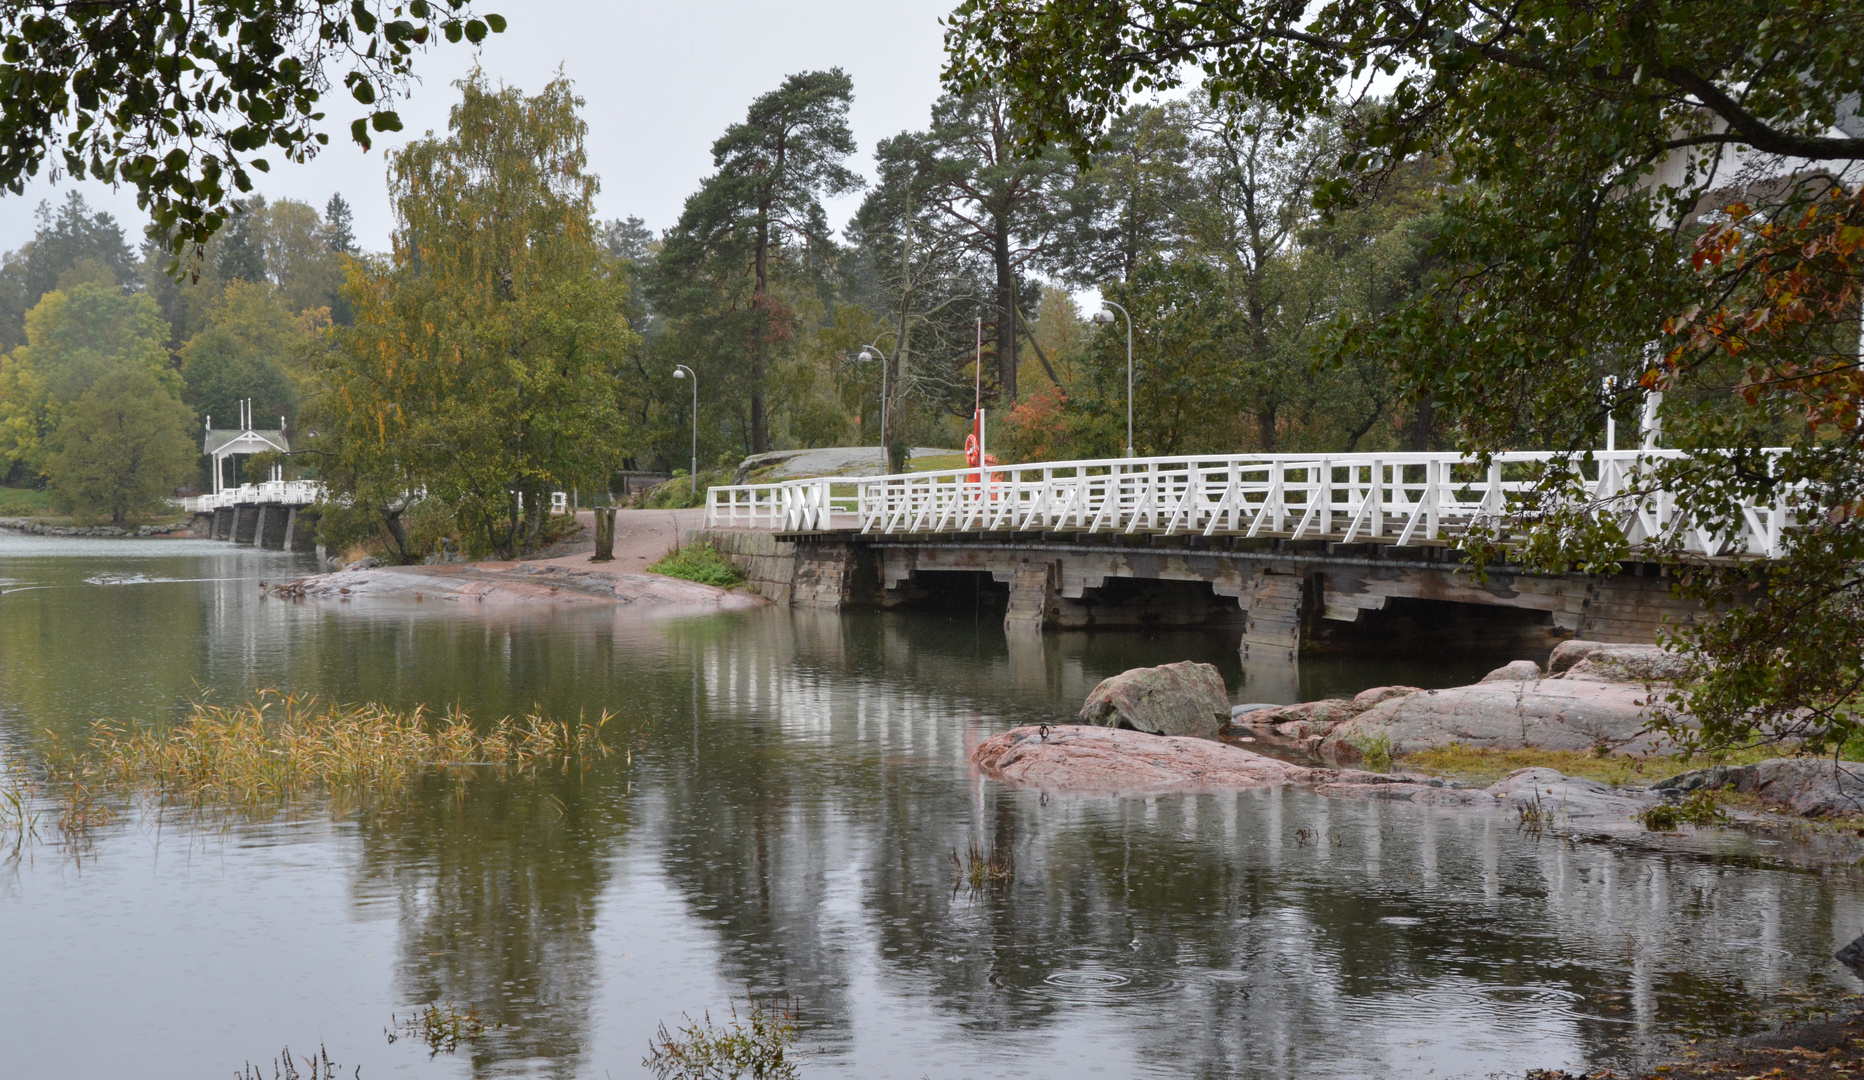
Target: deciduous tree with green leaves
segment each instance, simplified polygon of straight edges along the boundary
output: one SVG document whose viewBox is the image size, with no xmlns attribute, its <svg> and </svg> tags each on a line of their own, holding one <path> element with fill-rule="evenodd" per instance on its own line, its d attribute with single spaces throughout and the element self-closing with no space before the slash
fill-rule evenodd
<svg viewBox="0 0 1864 1080">
<path fill-rule="evenodd" d="M 290 161 L 303 161 L 327 143 L 325 101 L 334 74 L 365 114 L 351 123 L 351 137 L 367 150 L 371 132 L 401 130 L 392 102 L 408 83 L 414 54 L 437 38 L 476 43 L 506 27 L 501 16 L 476 14 L 467 0 L 163 0 L 133 3 L 65 3 L 54 0 L 12 0 L 0 5 L 0 117 L 0 184 L 17 193 L 52 157 L 56 172 L 133 186 L 158 235 L 169 238 L 171 257 L 205 240 L 227 220 L 237 194 L 252 189 L 251 171 L 269 171 L 268 147 Z"/>
<path fill-rule="evenodd" d="M 61 426 L 66 410 L 104 376 L 128 367 L 149 372 L 171 397 L 178 398 L 182 379 L 170 365 L 165 343 L 169 332 L 154 304 L 145 297 L 105 285 L 83 284 L 66 291 L 48 292 L 26 316 L 27 342 L 0 361 L 0 475 L 15 480 L 34 480 L 46 472 L 50 436 Z"/>
<path fill-rule="evenodd" d="M 222 426 L 234 425 L 241 401 L 252 400 L 257 418 L 295 418 L 306 391 L 321 326 L 327 324 L 315 311 L 294 315 L 268 285 L 239 281 L 230 282 L 207 312 L 206 326 L 189 340 L 181 352 L 184 400 L 205 418 L 218 417 Z"/>
<path fill-rule="evenodd" d="M 1360 323 L 1342 349 L 1382 357 L 1454 416 L 1460 445 L 1477 453 L 1516 448 L 1567 450 L 1527 515 L 1508 523 L 1510 554 L 1554 570 L 1578 563 L 1602 572 L 1630 556 L 1619 522 L 1658 486 L 1677 494 L 1682 519 L 1703 526 L 1729 523 L 1731 496 L 1786 508 L 1796 521 L 1783 559 L 1763 569 L 1743 560 L 1697 560 L 1672 541 L 1638 553 L 1671 563 L 1701 596 L 1740 601 L 1740 613 L 1678 628 L 1676 640 L 1699 661 L 1700 689 L 1680 696 L 1710 745 L 1801 736 L 1827 746 L 1855 732 L 1856 667 L 1829 661 L 1864 654 L 1864 601 L 1847 524 L 1864 480 L 1864 436 L 1853 413 L 1809 411 L 1797 400 L 1816 352 L 1826 384 L 1855 377 L 1859 361 L 1856 307 L 1821 302 L 1823 345 L 1792 332 L 1770 341 L 1771 362 L 1757 379 L 1732 361 L 1680 363 L 1676 337 L 1720 316 L 1738 324 L 1778 308 L 1764 272 L 1733 277 L 1696 259 L 1698 236 L 1725 220 L 1744 238 L 1813 217 L 1800 252 L 1818 236 L 1843 237 L 1839 221 L 1864 177 L 1864 70 L 1856 61 L 1864 14 L 1856 5 L 1726 0 L 1496 6 L 1365 0 L 1307 6 L 1251 0 L 1229 5 L 1181 5 L 1158 0 L 965 0 L 952 21 L 948 77 L 956 86 L 1005 85 L 1029 130 L 1087 153 L 1129 93 L 1170 88 L 1201 74 L 1206 93 L 1242 92 L 1293 118 L 1335 113 L 1341 87 L 1378 85 L 1387 98 L 1360 113 L 1319 201 L 1343 207 L 1425 154 L 1443 165 L 1434 285 L 1380 321 Z M 1599 518 L 1573 483 L 1608 414 L 1629 418 L 1649 392 L 1664 392 L 1664 443 L 1695 455 L 1641 474 L 1648 481 Z M 1857 265 L 1833 262 L 1825 273 L 1791 279 L 1830 298 L 1854 294 Z M 1783 461 L 1760 452 L 1767 443 L 1793 448 Z M 1787 680 L 1768 676 L 1768 666 L 1812 674 Z M 1682 356 L 1708 355 L 1689 337 Z"/>
<path fill-rule="evenodd" d="M 104 375 L 66 408 L 50 442 L 52 451 L 46 464 L 52 501 L 67 513 L 107 515 L 113 523 L 122 524 L 131 514 L 162 509 L 177 486 L 195 472 L 200 454 L 193 438 L 193 414 L 154 373 L 140 366 L 122 366 Z"/>
<path fill-rule="evenodd" d="M 309 425 L 319 434 L 308 442 L 324 469 L 362 503 L 396 516 L 417 493 L 448 508 L 471 543 L 509 557 L 536 542 L 554 489 L 604 480 L 620 458 L 623 432 L 618 378 L 637 339 L 625 321 L 625 284 L 598 271 L 603 257 L 591 206 L 598 182 L 587 170 L 581 103 L 567 79 L 555 79 L 536 96 L 489 84 L 477 73 L 462 82 L 446 136 L 416 141 L 392 157 L 390 184 L 398 221 L 392 257 L 351 261 L 347 292 L 357 316 L 322 369 L 327 392 Z"/>
</svg>

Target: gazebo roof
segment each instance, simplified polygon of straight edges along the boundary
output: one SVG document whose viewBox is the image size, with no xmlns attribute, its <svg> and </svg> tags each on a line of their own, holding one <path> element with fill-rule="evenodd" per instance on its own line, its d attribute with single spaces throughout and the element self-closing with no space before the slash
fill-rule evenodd
<svg viewBox="0 0 1864 1080">
<path fill-rule="evenodd" d="M 273 450 L 289 453 L 291 449 L 289 439 L 283 430 L 266 430 L 210 429 L 206 432 L 203 453 L 216 456 L 238 453 L 249 454 Z"/>
</svg>

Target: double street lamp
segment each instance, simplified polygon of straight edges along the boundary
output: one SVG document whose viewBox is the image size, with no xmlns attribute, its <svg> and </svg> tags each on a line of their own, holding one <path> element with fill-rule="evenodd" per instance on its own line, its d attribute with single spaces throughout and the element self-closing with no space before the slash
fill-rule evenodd
<svg viewBox="0 0 1864 1080">
<path fill-rule="evenodd" d="M 697 459 L 697 375 L 691 368 L 683 364 L 677 364 L 672 376 L 677 379 L 691 378 L 692 384 L 692 448 L 691 471 L 691 492 L 696 495 Z"/>
<path fill-rule="evenodd" d="M 1102 299 L 1103 309 L 1094 313 L 1092 320 L 1098 324 L 1108 324 L 1114 322 L 1114 315 L 1108 308 L 1117 310 L 1125 317 L 1127 344 L 1127 373 L 1126 436 L 1125 457 L 1130 458 L 1134 457 L 1133 392 L 1133 337 L 1131 316 L 1125 308 L 1114 302 Z"/>
</svg>

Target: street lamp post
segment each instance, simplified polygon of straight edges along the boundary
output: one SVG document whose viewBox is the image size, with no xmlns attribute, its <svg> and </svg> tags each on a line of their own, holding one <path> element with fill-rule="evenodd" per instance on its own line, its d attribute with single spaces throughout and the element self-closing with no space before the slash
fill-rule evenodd
<svg viewBox="0 0 1864 1080">
<path fill-rule="evenodd" d="M 678 363 L 673 373 L 674 378 L 679 379 L 691 378 L 692 384 L 692 448 L 691 471 L 691 491 L 696 496 L 697 459 L 697 375 L 690 367 Z"/>
<path fill-rule="evenodd" d="M 1133 391 L 1133 333 L 1131 315 L 1122 305 L 1103 299 L 1104 308 L 1094 314 L 1093 321 L 1100 324 L 1107 324 L 1113 321 L 1113 313 L 1106 308 L 1118 310 L 1125 318 L 1127 334 L 1127 399 L 1126 406 L 1127 434 L 1125 450 L 1125 457 L 1134 458 Z"/>
<path fill-rule="evenodd" d="M 859 361 L 864 363 L 879 359 L 881 363 L 881 390 L 880 441 L 884 460 L 888 450 L 887 443 L 888 429 L 889 401 L 887 392 L 890 357 L 875 344 L 869 342 L 857 356 Z"/>
</svg>

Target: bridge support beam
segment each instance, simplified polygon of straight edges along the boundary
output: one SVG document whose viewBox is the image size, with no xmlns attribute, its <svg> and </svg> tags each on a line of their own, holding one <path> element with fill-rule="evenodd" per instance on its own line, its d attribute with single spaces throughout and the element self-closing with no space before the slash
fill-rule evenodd
<svg viewBox="0 0 1864 1080">
<path fill-rule="evenodd" d="M 1058 565 L 1051 561 L 1018 562 L 1013 569 L 1009 583 L 1010 589 L 1005 621 L 1006 628 L 1017 627 L 1040 629 L 1059 611 L 1056 585 Z"/>
<path fill-rule="evenodd" d="M 291 507 L 287 515 L 283 543 L 283 550 L 300 553 L 310 553 L 315 551 L 316 545 L 315 539 L 318 514 L 306 507 Z"/>
<path fill-rule="evenodd" d="M 260 507 L 251 505 L 233 507 L 232 533 L 231 538 L 235 544 L 252 544 L 255 540 Z"/>
<path fill-rule="evenodd" d="M 258 546 L 271 550 L 285 550 L 286 538 L 290 509 L 284 506 L 262 504 L 259 508 L 258 519 L 255 529 L 255 538 Z"/>
<path fill-rule="evenodd" d="M 1298 659 L 1308 617 L 1312 589 L 1309 578 L 1297 574 L 1262 572 L 1252 577 L 1247 594 L 1239 598 L 1246 614 L 1240 652 L 1244 659 L 1291 661 Z"/>
</svg>

